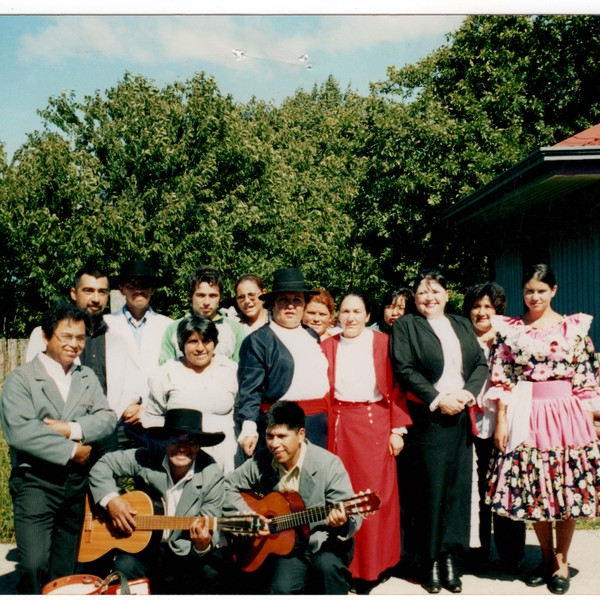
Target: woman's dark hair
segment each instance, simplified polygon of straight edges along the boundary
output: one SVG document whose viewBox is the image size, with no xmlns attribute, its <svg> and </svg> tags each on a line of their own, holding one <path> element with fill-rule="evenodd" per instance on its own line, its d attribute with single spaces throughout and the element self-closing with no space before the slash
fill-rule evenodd
<svg viewBox="0 0 600 600">
<path fill-rule="evenodd" d="M 354 289 L 350 289 L 343 294 L 340 298 L 338 304 L 338 310 L 340 309 L 343 302 L 347 297 L 352 296 L 356 296 L 362 300 L 366 308 L 366 312 L 372 316 L 374 313 L 374 305 L 371 300 L 366 293 L 360 290 Z"/>
<path fill-rule="evenodd" d="M 470 312 L 476 302 L 487 295 L 493 305 L 497 315 L 503 315 L 505 311 L 507 302 L 506 296 L 503 287 L 497 283 L 489 280 L 488 282 L 477 284 L 468 288 L 465 294 L 463 304 L 463 313 L 469 318 Z"/>
<path fill-rule="evenodd" d="M 423 269 L 418 273 L 413 286 L 413 293 L 416 291 L 420 284 L 424 280 L 437 282 L 445 291 L 447 288 L 447 281 L 444 275 L 437 269 L 427 268 L 428 269 Z"/>
<path fill-rule="evenodd" d="M 216 347 L 218 343 L 218 331 L 214 322 L 210 319 L 202 315 L 188 315 L 181 320 L 177 327 L 177 341 L 179 349 L 183 352 L 185 344 L 189 338 L 194 333 L 199 334 L 204 341 L 213 341 Z"/>
<path fill-rule="evenodd" d="M 262 280 L 259 276 L 252 274 L 244 274 L 238 278 L 234 285 L 234 296 L 238 297 L 237 296 L 237 289 L 240 284 L 246 281 L 250 281 L 257 285 L 260 290 L 266 289 L 264 284 Z"/>
<path fill-rule="evenodd" d="M 59 322 L 63 320 L 68 320 L 76 322 L 82 322 L 83 320 L 87 336 L 90 332 L 90 318 L 88 314 L 85 310 L 75 305 L 60 300 L 51 305 L 47 311 L 42 315 L 41 322 L 41 328 L 45 335 L 48 339 L 52 337 Z"/>
<path fill-rule="evenodd" d="M 550 266 L 546 264 L 541 263 L 532 265 L 525 269 L 523 273 L 522 284 L 524 285 L 532 279 L 542 282 L 553 288 L 557 285 L 555 274 Z"/>
<path fill-rule="evenodd" d="M 266 432 L 269 433 L 269 430 L 277 426 L 282 425 L 297 433 L 300 429 L 305 428 L 305 415 L 304 411 L 298 402 L 284 401 L 277 401 L 277 402 L 271 406 L 266 415 Z"/>
</svg>

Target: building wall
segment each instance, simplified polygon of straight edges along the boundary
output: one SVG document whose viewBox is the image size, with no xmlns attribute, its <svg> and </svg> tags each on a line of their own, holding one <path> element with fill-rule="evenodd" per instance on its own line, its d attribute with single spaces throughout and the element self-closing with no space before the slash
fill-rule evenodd
<svg viewBox="0 0 600 600">
<path fill-rule="evenodd" d="M 597 347 L 600 348 L 600 231 L 596 226 L 575 237 L 559 231 L 547 236 L 544 240 L 537 238 L 537 243 L 547 247 L 539 249 L 548 254 L 550 263 L 555 272 L 558 283 L 558 292 L 553 303 L 553 308 L 558 312 L 566 314 L 581 312 L 591 314 L 594 318 L 590 333 Z M 526 255 L 530 252 L 530 248 L 516 242 L 513 246 L 500 253 L 494 261 L 495 280 L 504 287 L 508 298 L 507 314 L 513 316 L 521 314 L 523 310 L 521 279 Z"/>
</svg>

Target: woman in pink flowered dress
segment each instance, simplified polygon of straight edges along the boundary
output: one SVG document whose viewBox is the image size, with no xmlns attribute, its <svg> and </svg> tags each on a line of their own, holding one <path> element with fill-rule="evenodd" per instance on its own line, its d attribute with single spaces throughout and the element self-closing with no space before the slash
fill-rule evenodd
<svg viewBox="0 0 600 600">
<path fill-rule="evenodd" d="M 518 520 L 532 521 L 542 550 L 542 564 L 524 580 L 530 586 L 547 584 L 550 592 L 564 594 L 569 588 L 568 552 L 575 528 L 575 519 L 600 517 L 600 448 L 589 412 L 600 400 L 597 377 L 598 365 L 588 331 L 593 317 L 583 314 L 561 316 L 550 307 L 557 290 L 554 274 L 548 265 L 534 265 L 524 276 L 524 301 L 528 311 L 520 318 L 492 317 L 492 322 L 498 333 L 492 352 L 491 371 L 492 386 L 485 397 L 498 401 L 498 419 L 495 434 L 495 442 L 499 452 L 492 468 L 488 501 L 496 513 Z M 552 522 L 556 522 L 556 544 L 554 544 Z"/>
</svg>

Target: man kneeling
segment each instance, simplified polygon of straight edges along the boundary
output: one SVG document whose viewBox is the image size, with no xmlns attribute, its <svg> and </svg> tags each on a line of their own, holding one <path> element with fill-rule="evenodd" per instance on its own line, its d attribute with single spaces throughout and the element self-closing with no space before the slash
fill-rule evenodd
<svg viewBox="0 0 600 600">
<path fill-rule="evenodd" d="M 106 509 L 114 527 L 128 534 L 136 529 L 136 512 L 118 490 L 115 480 L 125 477 L 132 477 L 136 488 L 147 493 L 161 512 L 168 516 L 221 516 L 224 482 L 222 471 L 211 457 L 201 450 L 201 446 L 214 446 L 224 439 L 224 433 L 209 433 L 202 431 L 202 413 L 189 409 L 173 409 L 166 412 L 164 426 L 148 429 L 148 447 L 109 453 L 101 458 L 90 472 L 90 487 L 94 501 Z M 120 553 L 115 556 L 114 570 L 123 573 L 128 580 L 149 576 L 151 592 L 155 594 L 219 593 L 223 563 L 220 551 L 215 549 L 216 537 L 203 520 L 199 518 L 193 521 L 189 531 L 167 530 L 160 536 L 154 536 L 147 547 L 137 554 Z"/>
<path fill-rule="evenodd" d="M 298 491 L 307 509 L 341 502 L 352 497 L 353 492 L 348 474 L 339 458 L 326 450 L 309 443 L 305 438 L 305 416 L 301 407 L 295 402 L 279 401 L 269 409 L 266 419 L 266 449 L 261 450 L 226 477 L 225 511 L 248 511 L 249 507 L 239 493 L 243 491 L 251 491 L 263 496 L 273 491 Z M 265 582 L 266 591 L 272 594 L 312 593 L 317 594 L 347 594 L 349 590 L 349 564 L 352 557 L 353 543 L 352 536 L 360 526 L 361 516 L 348 516 L 342 508 L 331 508 L 325 520 L 311 524 L 308 544 L 297 544 L 287 556 L 268 556 L 262 566 L 244 581 L 244 585 L 261 581 Z M 266 525 L 262 535 L 269 534 Z"/>
</svg>

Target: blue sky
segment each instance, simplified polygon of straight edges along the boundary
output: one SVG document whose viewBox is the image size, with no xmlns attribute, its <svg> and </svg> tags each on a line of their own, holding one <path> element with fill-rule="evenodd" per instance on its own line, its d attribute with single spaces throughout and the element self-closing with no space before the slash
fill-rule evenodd
<svg viewBox="0 0 600 600">
<path fill-rule="evenodd" d="M 0 138 L 10 159 L 16 149 L 26 141 L 26 134 L 43 126 L 35 110 L 46 107 L 48 99 L 64 90 L 75 93 L 77 99 L 112 86 L 128 71 L 153 79 L 159 86 L 189 78 L 198 70 L 214 76 L 220 90 L 243 102 L 254 96 L 279 103 L 300 88 L 311 89 L 332 74 L 343 88 L 349 87 L 363 94 L 368 93 L 369 82 L 385 80 L 387 67 L 415 62 L 446 42 L 446 34 L 457 29 L 464 17 L 457 15 L 258 15 L 129 15 L 65 15 L 43 16 L 32 14 L 16 16 L 9 10 L 0 10 L 0 67 Z M 233 49 L 244 50 L 245 57 L 236 59 Z"/>
</svg>

